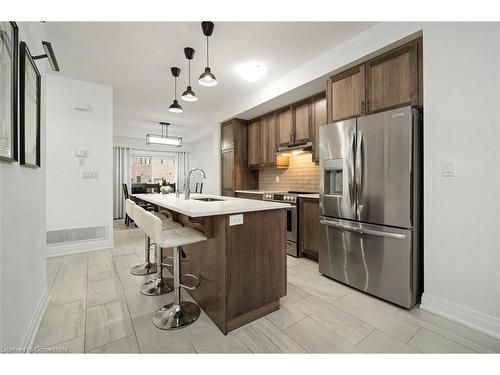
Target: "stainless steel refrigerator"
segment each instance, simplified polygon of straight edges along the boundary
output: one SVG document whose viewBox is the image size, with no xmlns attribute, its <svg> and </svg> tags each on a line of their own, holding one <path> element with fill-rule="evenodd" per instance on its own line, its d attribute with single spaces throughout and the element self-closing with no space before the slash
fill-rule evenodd
<svg viewBox="0 0 500 375">
<path fill-rule="evenodd" d="M 319 269 L 322 274 L 361 290 L 407 308 L 411 307 L 419 301 L 422 288 L 421 210 L 421 154 L 421 116 L 416 108 L 404 107 L 380 113 L 324 125 L 320 129 L 320 238 Z"/>
</svg>

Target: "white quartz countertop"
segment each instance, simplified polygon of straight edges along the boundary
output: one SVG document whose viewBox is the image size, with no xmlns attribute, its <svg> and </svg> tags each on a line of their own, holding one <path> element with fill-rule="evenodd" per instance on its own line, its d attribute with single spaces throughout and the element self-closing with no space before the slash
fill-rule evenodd
<svg viewBox="0 0 500 375">
<path fill-rule="evenodd" d="M 236 193 L 254 194 L 258 194 L 263 195 L 265 193 L 271 193 L 274 191 L 270 191 L 252 190 L 235 190 Z"/>
<path fill-rule="evenodd" d="M 191 199 L 185 200 L 183 193 L 178 197 L 174 194 L 130 194 L 133 196 L 145 201 L 191 217 L 198 217 L 222 215 L 239 213 L 260 211 L 286 208 L 290 206 L 289 204 L 270 202 L 257 200 L 214 195 L 198 194 L 191 194 Z M 218 201 L 209 202 L 197 200 L 194 198 L 209 198 L 222 199 Z"/>
<path fill-rule="evenodd" d="M 300 198 L 304 198 L 319 199 L 319 194 L 298 194 L 299 199 Z"/>
</svg>

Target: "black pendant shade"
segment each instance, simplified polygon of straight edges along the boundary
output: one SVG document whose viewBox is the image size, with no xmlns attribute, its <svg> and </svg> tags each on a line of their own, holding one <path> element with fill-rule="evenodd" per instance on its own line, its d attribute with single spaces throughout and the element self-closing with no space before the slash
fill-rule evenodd
<svg viewBox="0 0 500 375">
<path fill-rule="evenodd" d="M 218 82 L 217 81 L 214 74 L 211 71 L 209 64 L 209 37 L 213 34 L 214 26 L 213 22 L 203 21 L 201 25 L 202 26 L 202 30 L 207 39 L 207 65 L 204 72 L 200 76 L 198 81 L 200 85 L 211 87 L 216 86 Z"/>
<path fill-rule="evenodd" d="M 184 101 L 193 102 L 198 100 L 193 90 L 192 89 L 190 81 L 190 63 L 194 56 L 195 51 L 193 48 L 187 47 L 184 50 L 185 56 L 188 60 L 188 84 L 187 88 L 183 93 L 181 97 Z"/>
<path fill-rule="evenodd" d="M 169 111 L 175 113 L 182 113 L 183 111 L 182 107 L 179 104 L 177 98 L 177 77 L 178 77 L 180 73 L 180 69 L 177 67 L 171 67 L 171 71 L 173 76 L 174 76 L 174 83 L 175 81 L 174 88 L 174 99 L 173 103 L 169 106 Z"/>
</svg>

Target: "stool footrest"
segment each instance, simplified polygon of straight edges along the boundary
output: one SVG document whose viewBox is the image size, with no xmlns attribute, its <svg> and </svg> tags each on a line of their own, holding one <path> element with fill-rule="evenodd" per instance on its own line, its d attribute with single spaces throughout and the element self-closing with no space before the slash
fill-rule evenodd
<svg viewBox="0 0 500 375">
<path fill-rule="evenodd" d="M 196 282 L 196 285 L 192 286 L 189 286 L 182 283 L 179 284 L 180 287 L 190 290 L 193 290 L 199 287 L 200 283 L 200 278 L 197 276 L 193 274 L 187 273 L 183 273 L 181 274 L 181 278 L 184 277 L 189 277 L 193 278 Z"/>
</svg>

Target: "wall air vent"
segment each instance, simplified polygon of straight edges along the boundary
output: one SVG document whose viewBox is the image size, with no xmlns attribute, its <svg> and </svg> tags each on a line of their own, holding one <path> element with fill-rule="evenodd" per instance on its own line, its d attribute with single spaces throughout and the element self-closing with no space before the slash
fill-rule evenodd
<svg viewBox="0 0 500 375">
<path fill-rule="evenodd" d="M 107 236 L 107 225 L 102 225 L 104 226 L 100 226 L 77 228 L 66 229 L 47 231 L 46 236 L 46 241 L 47 245 L 55 245 L 64 243 L 68 243 L 84 241 L 92 240 L 105 239 Z"/>
</svg>

